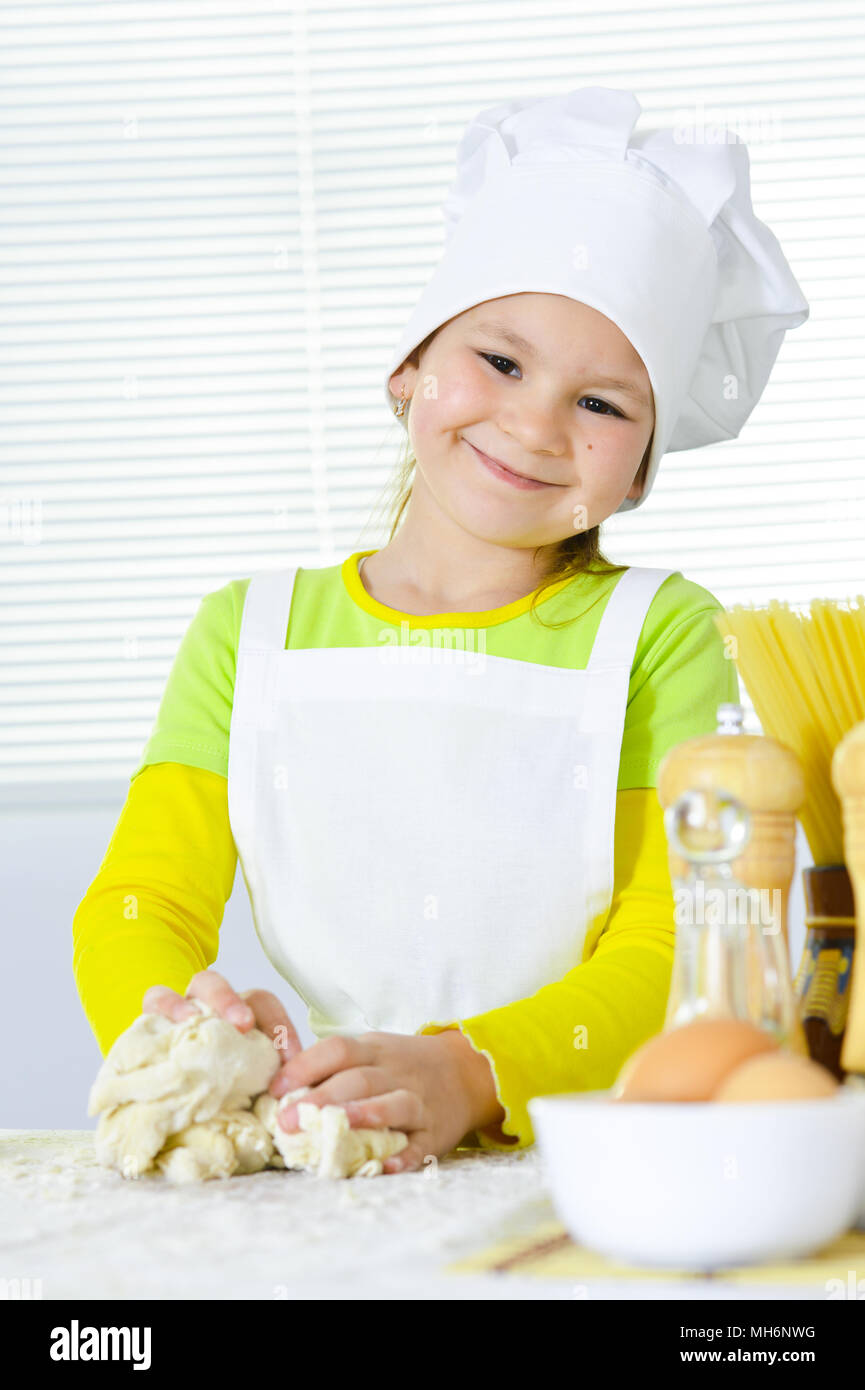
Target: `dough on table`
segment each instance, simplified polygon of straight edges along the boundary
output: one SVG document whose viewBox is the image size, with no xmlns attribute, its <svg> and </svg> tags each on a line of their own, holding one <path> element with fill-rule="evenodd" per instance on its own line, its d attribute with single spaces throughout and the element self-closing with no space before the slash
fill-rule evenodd
<svg viewBox="0 0 865 1390">
<path fill-rule="evenodd" d="M 408 1139 L 403 1132 L 390 1129 L 352 1128 L 345 1110 L 337 1105 L 304 1104 L 300 1099 L 310 1088 L 302 1087 L 277 1100 L 266 1091 L 253 1104 L 253 1112 L 264 1125 L 274 1144 L 285 1167 L 316 1172 L 319 1177 L 339 1178 L 357 1176 L 375 1176 L 383 1173 L 383 1161 L 407 1147 Z M 277 1120 L 279 1110 L 297 1101 L 299 1131 L 290 1132 L 282 1129 Z M 275 1156 L 271 1166 L 277 1166 L 278 1160 Z"/>
<path fill-rule="evenodd" d="M 374 1176 L 383 1172 L 383 1160 L 407 1147 L 406 1134 L 390 1129 L 352 1129 L 342 1106 L 298 1104 L 299 1132 L 287 1133 L 277 1123 L 278 1109 L 296 1101 L 310 1089 L 305 1086 L 277 1100 L 266 1090 L 281 1061 L 271 1039 L 255 1028 L 244 1034 L 197 999 L 198 1014 L 176 1023 L 161 1014 L 143 1013 L 116 1041 L 104 1059 L 90 1092 L 88 1115 L 100 1115 L 94 1140 L 98 1161 L 132 1179 L 155 1169 L 172 1182 L 185 1183 L 257 1172 L 269 1166 L 311 1171 L 322 1177 Z"/>
<path fill-rule="evenodd" d="M 249 1110 L 219 1111 L 210 1121 L 190 1126 L 169 1138 L 154 1159 L 155 1167 L 173 1182 L 189 1182 L 257 1172 L 266 1167 L 273 1154 L 273 1145 L 267 1133 Z"/>
</svg>

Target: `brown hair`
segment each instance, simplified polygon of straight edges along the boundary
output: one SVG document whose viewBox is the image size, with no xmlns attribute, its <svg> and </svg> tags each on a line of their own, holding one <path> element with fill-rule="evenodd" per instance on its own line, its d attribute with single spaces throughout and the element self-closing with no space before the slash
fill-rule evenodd
<svg viewBox="0 0 865 1390">
<path fill-rule="evenodd" d="M 624 572 L 629 566 L 613 564 L 600 550 L 600 524 L 561 540 L 553 549 L 552 563 L 533 596 L 530 612 L 535 620 L 549 627 L 561 627 L 576 619 L 565 619 L 556 623 L 544 623 L 534 609 L 546 589 L 564 579 L 586 572 L 604 574 Z M 407 433 L 404 452 L 391 486 L 394 495 L 386 512 L 391 529 L 387 540 L 392 540 L 397 531 L 412 492 L 412 481 L 416 460 Z M 415 348 L 405 361 L 418 368 L 421 356 L 439 330 L 439 327 Z M 652 442 L 650 438 L 635 480 L 644 486 Z M 535 548 L 535 557 L 546 546 Z"/>
</svg>

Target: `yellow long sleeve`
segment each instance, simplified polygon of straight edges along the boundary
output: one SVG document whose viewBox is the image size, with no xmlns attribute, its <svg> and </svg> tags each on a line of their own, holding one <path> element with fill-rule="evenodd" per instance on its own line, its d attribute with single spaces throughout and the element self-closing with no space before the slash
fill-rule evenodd
<svg viewBox="0 0 865 1390">
<path fill-rule="evenodd" d="M 662 810 L 655 787 L 618 791 L 615 830 L 615 868 L 613 897 L 606 921 L 594 924 L 587 936 L 581 964 L 531 996 L 464 1020 L 429 1023 L 417 1031 L 431 1034 L 457 1027 L 490 1062 L 495 1078 L 497 1096 L 506 1114 L 500 1125 L 481 1130 L 464 1141 L 485 1148 L 512 1149 L 533 1144 L 534 1135 L 526 1104 L 531 1095 L 609 1088 L 627 1057 L 663 1026 L 671 978 L 675 939 L 674 904 Z"/>
<path fill-rule="evenodd" d="M 153 984 L 164 984 L 184 994 L 192 975 L 212 965 L 217 957 L 219 929 L 235 876 L 237 855 L 228 819 L 226 778 L 189 765 L 167 762 L 150 765 L 134 778 L 98 873 L 75 912 L 73 920 L 73 972 L 84 1010 L 103 1055 L 140 1013 L 143 994 Z"/>
</svg>

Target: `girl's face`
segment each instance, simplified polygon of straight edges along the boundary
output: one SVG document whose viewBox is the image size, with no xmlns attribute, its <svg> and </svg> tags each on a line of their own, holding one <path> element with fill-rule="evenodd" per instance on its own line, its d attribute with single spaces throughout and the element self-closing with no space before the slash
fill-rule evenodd
<svg viewBox="0 0 865 1390">
<path fill-rule="evenodd" d="M 437 332 L 416 367 L 404 364 L 388 383 L 394 397 L 411 396 L 407 428 L 417 462 L 411 503 L 436 509 L 478 539 L 506 546 L 530 547 L 551 545 L 598 524 L 615 512 L 622 500 L 641 493 L 634 481 L 654 428 L 654 405 L 649 377 L 641 358 L 621 331 L 600 312 L 562 295 L 530 292 L 484 302 L 455 317 Z M 480 453 L 534 482 L 524 483 L 486 463 Z"/>
</svg>

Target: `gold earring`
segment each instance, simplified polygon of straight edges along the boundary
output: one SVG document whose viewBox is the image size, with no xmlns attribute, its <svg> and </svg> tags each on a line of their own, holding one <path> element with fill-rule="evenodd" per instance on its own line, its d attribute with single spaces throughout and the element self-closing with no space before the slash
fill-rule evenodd
<svg viewBox="0 0 865 1390">
<path fill-rule="evenodd" d="M 401 398 L 399 402 L 393 406 L 393 412 L 397 417 L 401 417 L 404 413 L 407 402 L 404 393 L 405 388 L 401 387 Z"/>
</svg>

